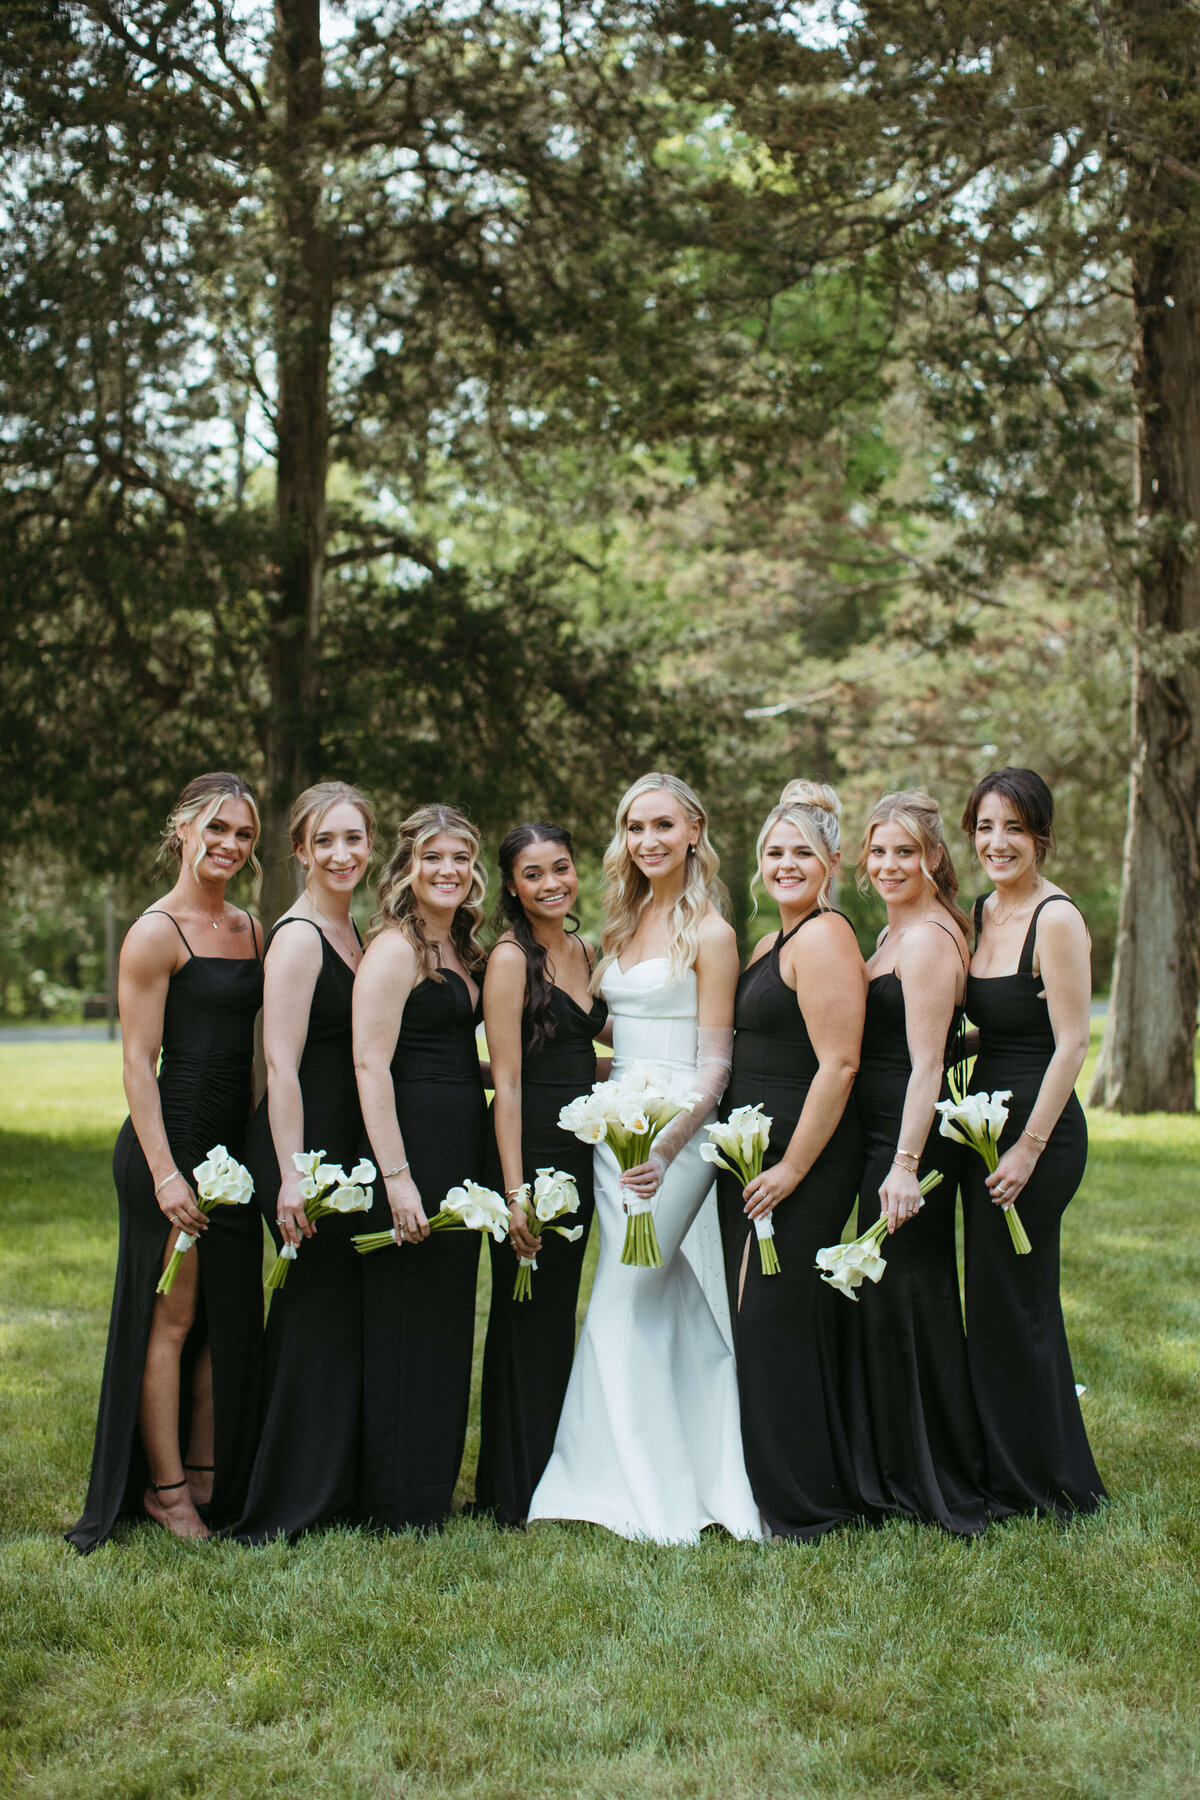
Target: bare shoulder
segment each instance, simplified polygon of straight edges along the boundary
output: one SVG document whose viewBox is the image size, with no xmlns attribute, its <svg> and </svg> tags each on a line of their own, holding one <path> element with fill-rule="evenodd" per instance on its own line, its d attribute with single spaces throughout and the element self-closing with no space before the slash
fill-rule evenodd
<svg viewBox="0 0 1200 1800">
<path fill-rule="evenodd" d="M 897 967 L 910 975 L 926 972 L 932 973 L 944 966 L 953 968 L 956 974 L 966 959 L 966 948 L 957 934 L 931 919 L 925 919 L 915 924 L 906 931 L 898 948 Z"/>
<path fill-rule="evenodd" d="M 1045 949 L 1056 950 L 1076 949 L 1090 945 L 1090 938 L 1083 915 L 1073 901 L 1060 889 L 1054 889 L 1055 894 L 1070 903 L 1048 905 L 1039 913 L 1037 921 L 1037 940 L 1039 953 Z"/>
<path fill-rule="evenodd" d="M 320 968 L 323 952 L 323 937 L 319 927 L 299 915 L 285 914 L 278 922 L 271 938 L 265 966 L 277 975 L 299 976 Z"/>
<path fill-rule="evenodd" d="M 797 958 L 812 957 L 815 953 L 824 956 L 851 951 L 860 955 L 857 937 L 851 924 L 845 916 L 833 910 L 826 910 L 809 919 L 795 935 L 786 948 Z"/>
<path fill-rule="evenodd" d="M 755 944 L 746 966 L 748 968 L 753 966 L 769 954 L 779 935 L 779 931 L 770 931 Z"/>
<path fill-rule="evenodd" d="M 525 953 L 522 947 L 510 933 L 505 933 L 492 948 L 488 956 L 488 968 L 494 964 L 498 967 L 523 968 L 525 963 Z"/>
<path fill-rule="evenodd" d="M 525 952 L 513 937 L 506 934 L 493 947 L 489 954 L 484 975 L 484 989 L 486 994 L 494 997 L 501 994 L 524 995 L 527 969 Z"/>
<path fill-rule="evenodd" d="M 172 973 L 187 956 L 186 942 L 177 924 L 164 909 L 152 909 L 142 914 L 129 928 L 122 945 L 120 960 L 125 970 L 145 979 Z"/>
<path fill-rule="evenodd" d="M 381 930 L 367 945 L 359 971 L 359 981 L 369 970 L 371 978 L 411 986 L 417 977 L 418 961 L 415 949 L 401 930 L 392 925 Z"/>
<path fill-rule="evenodd" d="M 731 946 L 736 950 L 736 935 L 732 927 L 724 918 L 715 906 L 711 905 L 699 924 L 698 931 L 700 947 L 725 948 Z"/>
</svg>

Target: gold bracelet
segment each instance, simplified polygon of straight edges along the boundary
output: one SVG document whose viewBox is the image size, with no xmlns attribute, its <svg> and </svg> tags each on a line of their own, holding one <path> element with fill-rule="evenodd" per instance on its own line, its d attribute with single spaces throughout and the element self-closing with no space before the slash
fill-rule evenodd
<svg viewBox="0 0 1200 1800">
<path fill-rule="evenodd" d="M 1041 1137 L 1034 1133 L 1027 1126 L 1023 1128 L 1024 1134 L 1030 1137 L 1033 1142 L 1045 1148 L 1049 1141 L 1049 1137 Z"/>
<path fill-rule="evenodd" d="M 914 1164 L 919 1164 L 920 1156 L 918 1153 L 897 1149 L 893 1158 L 893 1162 L 897 1162 L 901 1159 L 911 1160 Z"/>
</svg>

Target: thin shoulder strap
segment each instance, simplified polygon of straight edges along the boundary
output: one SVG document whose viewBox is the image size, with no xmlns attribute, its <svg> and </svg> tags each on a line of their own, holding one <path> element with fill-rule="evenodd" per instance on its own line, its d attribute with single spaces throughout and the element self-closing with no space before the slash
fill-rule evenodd
<svg viewBox="0 0 1200 1800">
<path fill-rule="evenodd" d="M 967 961 L 960 938 L 958 933 L 942 921 L 935 918 L 929 921 L 950 935 L 962 962 L 965 974 L 967 967 Z"/>
<path fill-rule="evenodd" d="M 979 895 L 976 900 L 973 909 L 973 921 L 975 936 L 977 944 L 981 934 L 983 919 L 983 911 L 986 895 Z"/>
<path fill-rule="evenodd" d="M 588 950 L 586 942 L 578 932 L 573 934 L 583 951 L 590 978 L 593 972 L 593 962 Z"/>
<path fill-rule="evenodd" d="M 254 949 L 256 959 L 261 962 L 265 952 L 265 943 L 262 951 L 259 950 L 258 935 L 256 928 L 256 922 L 253 917 L 243 909 L 243 915 L 247 920 L 251 935 L 252 945 Z"/>
<path fill-rule="evenodd" d="M 1033 974 L 1032 965 L 1035 948 L 1038 919 L 1045 907 L 1057 900 L 1075 906 L 1074 901 L 1064 894 L 1055 894 L 1049 896 L 1037 906 L 1031 919 L 1022 949 L 1018 972 L 1022 974 Z"/>
<path fill-rule="evenodd" d="M 276 936 L 281 928 L 291 923 L 302 923 L 310 925 L 317 931 L 322 943 L 322 954 L 326 943 L 325 935 L 315 921 L 306 919 L 299 915 L 286 915 L 276 921 L 267 937 L 263 952 L 264 958 Z M 253 920 L 251 926 L 253 933 Z"/>
<path fill-rule="evenodd" d="M 140 917 L 153 916 L 166 916 L 175 928 L 183 943 L 185 948 L 188 952 L 189 958 L 194 958 L 194 953 L 177 921 L 165 909 L 149 908 Z"/>
</svg>

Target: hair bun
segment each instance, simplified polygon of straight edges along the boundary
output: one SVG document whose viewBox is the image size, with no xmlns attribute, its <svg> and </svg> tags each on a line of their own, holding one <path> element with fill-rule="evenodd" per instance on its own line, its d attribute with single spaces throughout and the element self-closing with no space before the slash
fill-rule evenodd
<svg viewBox="0 0 1200 1800">
<path fill-rule="evenodd" d="M 841 801 L 835 789 L 829 785 L 816 783 L 802 779 L 794 779 L 786 784 L 780 796 L 779 805 L 799 806 L 826 812 L 836 819 L 840 817 Z"/>
</svg>

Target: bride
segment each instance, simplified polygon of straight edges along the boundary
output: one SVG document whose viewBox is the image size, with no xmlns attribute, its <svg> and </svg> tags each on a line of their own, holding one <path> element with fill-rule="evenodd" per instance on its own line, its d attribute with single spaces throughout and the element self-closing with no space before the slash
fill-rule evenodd
<svg viewBox="0 0 1200 1800">
<path fill-rule="evenodd" d="M 734 934 L 721 915 L 717 857 L 708 839 L 705 813 L 693 790 L 673 776 L 652 772 L 631 785 L 618 805 L 615 834 L 604 857 L 606 922 L 594 982 L 608 1003 L 614 1027 L 614 1074 L 631 1061 L 649 1061 L 683 1074 L 703 1095 L 692 1111 L 679 1114 L 656 1139 L 647 1162 L 621 1175 L 606 1143 L 595 1150 L 596 1215 L 600 1226 L 600 1259 L 551 1459 L 531 1502 L 528 1517 L 592 1520 L 623 1536 L 672 1543 L 693 1542 L 706 1525 L 719 1524 L 740 1538 L 759 1538 L 763 1531 L 744 1468 L 737 1389 L 710 1166 L 700 1158 L 700 1127 L 709 1120 L 728 1080 L 738 959 Z M 652 1212 L 664 1264 L 658 1269 L 621 1265 L 626 1197 L 653 1198 Z"/>
</svg>

